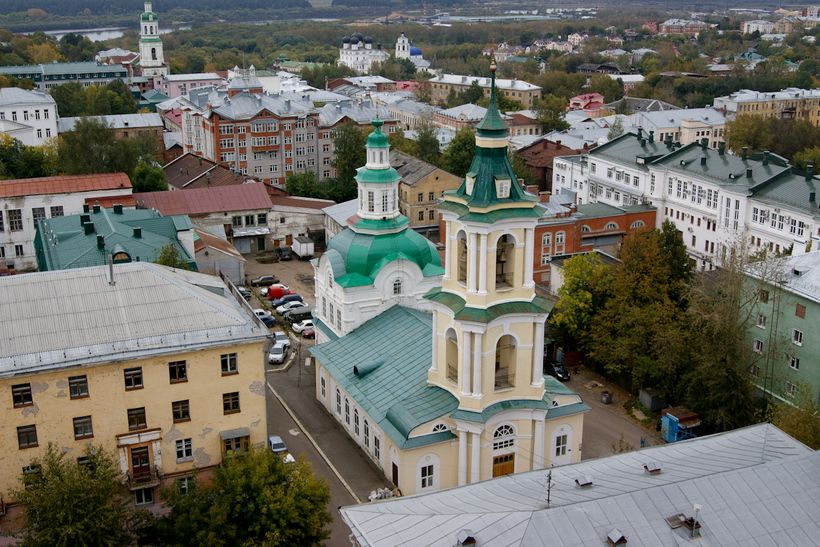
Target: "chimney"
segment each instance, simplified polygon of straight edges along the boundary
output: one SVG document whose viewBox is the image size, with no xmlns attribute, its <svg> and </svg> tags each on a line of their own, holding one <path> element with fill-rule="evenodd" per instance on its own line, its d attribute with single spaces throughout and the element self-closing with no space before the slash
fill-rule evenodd
<svg viewBox="0 0 820 547">
<path fill-rule="evenodd" d="M 93 204 L 93 213 L 97 214 L 100 213 L 100 206 L 99 204 L 95 204 L 94 206 Z"/>
<path fill-rule="evenodd" d="M 743 148 L 742 146 L 741 159 L 745 161 L 747 159 L 748 151 L 748 147 L 744 146 Z"/>
<path fill-rule="evenodd" d="M 119 215 L 123 214 L 123 205 L 121 204 L 115 204 L 114 203 L 113 208 L 114 213 Z"/>
<path fill-rule="evenodd" d="M 721 156 L 725 154 L 725 149 L 726 145 L 724 141 L 722 141 L 718 143 L 718 152 Z"/>
<path fill-rule="evenodd" d="M 538 195 L 539 191 L 539 189 L 538 185 L 527 185 L 525 188 L 526 192 L 527 192 L 534 195 Z"/>
<path fill-rule="evenodd" d="M 100 249 L 104 249 L 105 247 L 105 243 L 104 236 L 102 235 L 97 235 L 97 248 Z"/>
<path fill-rule="evenodd" d="M 90 215 L 88 214 L 81 214 L 80 217 L 81 226 L 85 225 L 85 223 L 90 222 Z"/>
<path fill-rule="evenodd" d="M 702 156 L 700 159 L 700 165 L 702 166 L 706 166 L 707 160 L 706 156 Z"/>
<path fill-rule="evenodd" d="M 809 197 L 810 203 L 814 203 L 816 200 L 816 193 L 814 192 L 810 192 Z"/>
<path fill-rule="evenodd" d="M 84 205 L 83 203 L 83 212 L 85 213 L 89 213 L 90 211 L 89 204 L 85 203 Z"/>
<path fill-rule="evenodd" d="M 638 139 L 642 139 L 643 135 L 643 131 L 642 127 L 638 127 L 637 130 L 637 135 Z"/>
<path fill-rule="evenodd" d="M 769 161 L 769 156 L 770 152 L 768 150 L 764 150 L 763 154 L 763 158 L 762 163 L 764 166 L 768 165 Z"/>
<path fill-rule="evenodd" d="M 708 146 L 708 138 L 702 138 L 700 141 L 701 148 L 704 150 L 706 150 Z"/>
<path fill-rule="evenodd" d="M 86 222 L 83 224 L 84 230 L 85 235 L 89 235 L 95 232 L 95 227 L 93 222 Z"/>
<path fill-rule="evenodd" d="M 667 135 L 665 141 L 666 147 L 669 149 L 671 149 L 673 144 L 672 136 L 671 135 Z"/>
<path fill-rule="evenodd" d="M 654 130 L 650 130 L 649 133 L 649 143 L 654 143 Z"/>
<path fill-rule="evenodd" d="M 138 239 L 140 239 L 142 236 L 142 232 L 141 227 L 134 227 L 133 230 L 133 238 Z"/>
<path fill-rule="evenodd" d="M 747 178 L 751 178 L 752 176 L 752 168 L 747 168 L 746 171 L 746 176 Z"/>
<path fill-rule="evenodd" d="M 805 176 L 805 180 L 808 182 L 812 181 L 813 176 L 814 172 L 814 164 L 812 163 L 808 163 L 806 167 Z"/>
</svg>

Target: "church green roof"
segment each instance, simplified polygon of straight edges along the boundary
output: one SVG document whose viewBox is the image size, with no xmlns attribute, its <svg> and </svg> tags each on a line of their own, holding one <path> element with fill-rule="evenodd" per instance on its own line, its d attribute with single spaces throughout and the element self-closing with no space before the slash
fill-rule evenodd
<svg viewBox="0 0 820 547">
<path fill-rule="evenodd" d="M 367 138 L 367 148 L 387 148 L 389 145 L 388 137 L 380 130 L 384 122 L 378 118 L 371 121 L 374 129 Z"/>
<path fill-rule="evenodd" d="M 372 169 L 365 167 L 359 167 L 357 170 L 356 181 L 360 183 L 378 183 L 391 184 L 399 181 L 401 177 L 395 169 L 391 167 L 384 169 Z"/>
<path fill-rule="evenodd" d="M 150 22 L 157 21 L 157 17 L 155 13 L 151 12 L 145 12 L 141 14 L 141 21 L 146 22 Z"/>
<path fill-rule="evenodd" d="M 508 133 L 506 125 L 497 107 L 495 79 L 496 66 L 494 62 L 491 65 L 492 77 L 491 90 L 488 108 L 484 118 L 478 123 L 476 127 L 478 135 L 484 137 L 506 137 Z"/>
<path fill-rule="evenodd" d="M 348 227 L 330 239 L 327 254 L 337 283 L 344 287 L 372 285 L 378 273 L 386 264 L 399 259 L 414 262 L 422 271 L 425 277 L 444 274 L 438 253 L 433 243 L 411 229 L 404 229 L 395 233 L 370 234 L 357 232 Z"/>
<path fill-rule="evenodd" d="M 540 296 L 535 296 L 532 301 L 517 301 L 505 302 L 485 308 L 479 308 L 467 307 L 465 299 L 453 293 L 443 291 L 441 287 L 436 287 L 426 293 L 423 298 L 445 305 L 454 312 L 454 319 L 482 323 L 486 324 L 502 316 L 513 314 L 546 314 L 550 312 L 553 306 L 552 302 Z"/>
</svg>

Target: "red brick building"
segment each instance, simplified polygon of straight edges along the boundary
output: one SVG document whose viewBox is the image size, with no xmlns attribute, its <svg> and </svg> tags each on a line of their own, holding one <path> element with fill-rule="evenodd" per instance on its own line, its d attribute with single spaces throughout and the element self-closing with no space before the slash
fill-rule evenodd
<svg viewBox="0 0 820 547">
<path fill-rule="evenodd" d="M 520 149 L 515 153 L 523 159 L 527 167 L 533 175 L 538 185 L 539 191 L 552 191 L 553 169 L 553 158 L 557 156 L 573 155 L 582 153 L 586 153 L 590 150 L 586 145 L 581 149 L 575 149 L 562 144 L 560 140 L 553 141 L 546 139 L 541 139 L 531 144 Z"/>
</svg>

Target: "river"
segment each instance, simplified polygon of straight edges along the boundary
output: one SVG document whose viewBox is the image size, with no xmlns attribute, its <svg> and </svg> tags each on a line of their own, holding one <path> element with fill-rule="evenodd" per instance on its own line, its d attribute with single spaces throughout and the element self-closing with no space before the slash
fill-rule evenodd
<svg viewBox="0 0 820 547">
<path fill-rule="evenodd" d="M 132 27 L 106 27 L 102 28 L 76 29 L 65 29 L 44 31 L 45 35 L 53 36 L 58 40 L 69 33 L 75 33 L 87 37 L 92 41 L 102 41 L 119 38 L 123 36 L 125 31 Z M 176 29 L 170 28 L 159 28 L 159 34 L 166 34 L 171 32 Z M 190 25 L 182 25 L 175 30 L 190 30 Z M 24 34 L 33 34 L 31 31 Z"/>
</svg>

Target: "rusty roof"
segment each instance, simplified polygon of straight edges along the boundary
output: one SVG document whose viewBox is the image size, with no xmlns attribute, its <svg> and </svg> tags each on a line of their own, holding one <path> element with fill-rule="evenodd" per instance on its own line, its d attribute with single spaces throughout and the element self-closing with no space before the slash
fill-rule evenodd
<svg viewBox="0 0 820 547">
<path fill-rule="evenodd" d="M 26 196 L 70 193 L 131 188 L 131 183 L 126 173 L 106 173 L 104 174 L 94 174 L 16 179 L 0 181 L 0 196 L 5 198 Z"/>
<path fill-rule="evenodd" d="M 263 183 L 249 183 L 227 186 L 221 186 L 206 188 L 187 189 L 183 191 L 170 191 L 143 193 L 134 193 L 138 208 L 155 208 L 164 216 L 186 214 L 194 216 L 220 212 L 248 211 L 267 210 L 271 209 L 272 203 Z"/>
<path fill-rule="evenodd" d="M 274 206 L 279 206 L 301 208 L 316 209 L 319 213 L 322 209 L 335 204 L 335 202 L 331 200 L 320 199 L 316 198 L 304 198 L 288 196 L 271 196 L 271 200 Z"/>
<path fill-rule="evenodd" d="M 194 243 L 195 252 L 199 252 L 207 248 L 213 248 L 230 255 L 243 262 L 247 261 L 232 244 L 227 241 L 200 229 L 194 229 L 196 236 Z"/>
<path fill-rule="evenodd" d="M 168 183 L 178 189 L 202 188 L 242 184 L 251 178 L 250 177 L 233 172 L 213 161 L 187 153 L 170 162 L 163 167 Z"/>
</svg>

